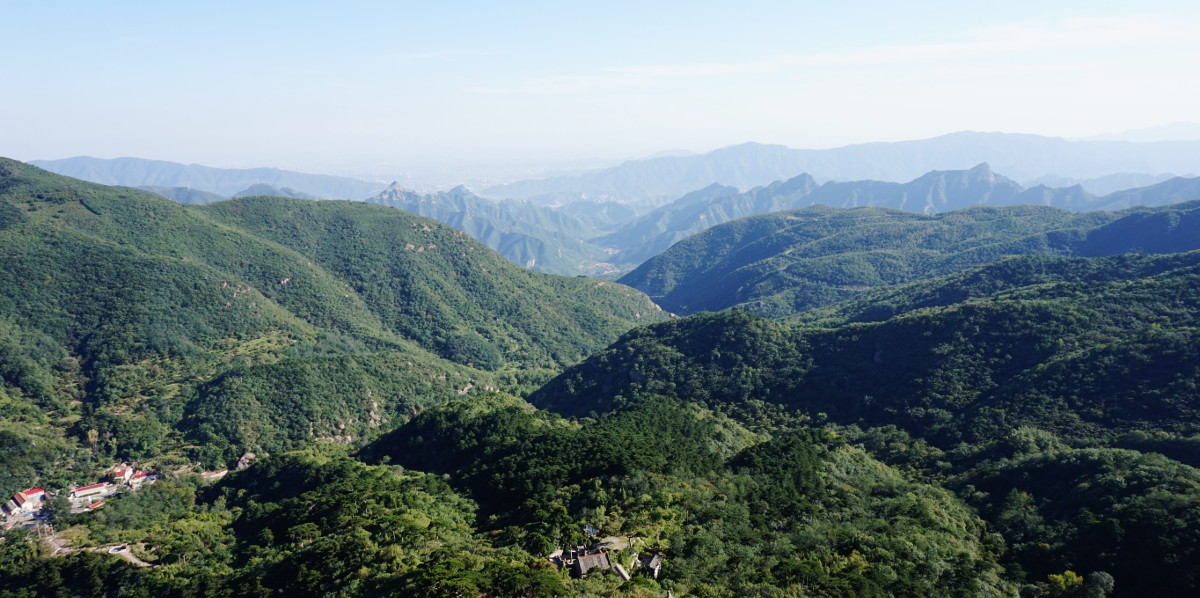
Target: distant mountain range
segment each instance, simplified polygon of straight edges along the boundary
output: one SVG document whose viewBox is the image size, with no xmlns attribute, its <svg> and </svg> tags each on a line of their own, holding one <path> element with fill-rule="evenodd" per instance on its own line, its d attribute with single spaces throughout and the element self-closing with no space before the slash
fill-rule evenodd
<svg viewBox="0 0 1200 598">
<path fill-rule="evenodd" d="M 1154 206 L 1200 198 L 1200 179 L 1137 173 L 1132 156 L 1142 156 L 1144 170 L 1179 169 L 1200 159 L 1200 142 L 1141 144 L 1121 142 L 1076 142 L 1025 135 L 962 133 L 923 141 L 866 145 L 819 151 L 750 144 L 728 148 L 700 156 L 669 156 L 639 161 L 577 177 L 562 177 L 528 184 L 574 183 L 529 200 L 489 200 L 461 187 L 429 194 L 359 180 L 268 169 L 230 170 L 128 158 L 113 160 L 82 158 L 37 163 L 55 171 L 91 181 L 139 187 L 182 203 L 203 204 L 231 197 L 266 195 L 302 198 L 351 198 L 398 208 L 444 222 L 468 233 L 519 266 L 553 274 L 603 276 L 629 271 L 687 237 L 724 222 L 764 213 L 816 205 L 839 207 L 877 206 L 931 214 L 978 205 L 1041 205 L 1073 210 L 1119 210 L 1137 205 Z M 1089 152 L 1102 164 L 1087 172 L 1117 172 L 1079 182 L 1070 176 L 1045 175 L 1028 189 L 982 162 L 962 170 L 926 170 L 906 183 L 886 179 L 925 163 L 961 161 L 963 156 L 991 154 L 1011 164 L 1038 157 L 1048 169 L 1080 160 Z M 884 172 L 883 180 L 833 181 L 817 184 L 823 174 L 857 171 Z M 803 162 L 816 168 L 810 172 L 771 180 L 741 192 L 754 179 L 792 170 Z M 667 203 L 651 210 L 648 202 L 689 181 L 710 181 L 679 193 Z M 1092 193 L 1084 187 L 1119 190 L 1105 194 Z M 613 193 L 594 192 L 608 184 Z"/>
<path fill-rule="evenodd" d="M 139 185 L 137 189 L 147 191 L 183 204 L 200 205 L 229 199 L 229 197 L 214 193 L 184 186 L 173 186 Z"/>
<path fill-rule="evenodd" d="M 595 235 L 595 229 L 567 212 L 520 201 L 496 202 L 480 198 L 461 186 L 448 191 L 426 194 L 417 193 L 394 183 L 385 190 L 366 201 L 400 209 L 441 221 L 467 233 L 516 264 L 543 272 L 559 274 L 605 274 L 605 251 L 584 239 Z"/>
<path fill-rule="evenodd" d="M 878 181 L 832 182 L 817 186 L 812 176 L 807 174 L 743 192 L 731 187 L 713 185 L 640 216 L 612 233 L 591 240 L 613 252 L 610 261 L 619 269 L 635 266 L 666 250 L 678 241 L 722 223 L 753 215 L 818 205 L 846 208 L 874 206 L 931 214 L 981 205 L 1028 205 L 1051 206 L 1075 211 L 1092 210 L 1120 210 L 1138 205 L 1157 206 L 1200 198 L 1200 178 L 1175 178 L 1153 185 L 1098 197 L 1077 186 L 1058 188 L 1039 186 L 1026 189 L 1011 179 L 996 173 L 985 163 L 968 170 L 952 171 L 933 171 L 906 183 Z"/>
<path fill-rule="evenodd" d="M 75 157 L 58 160 L 36 160 L 29 163 L 52 172 L 95 183 L 133 187 L 185 187 L 228 197 L 239 195 L 253 186 L 261 184 L 323 199 L 361 199 L 375 194 L 385 188 L 386 184 L 336 176 L 302 173 L 271 168 L 229 169 L 136 158 L 101 159 L 89 157 Z"/>
<path fill-rule="evenodd" d="M 1124 131 L 1117 133 L 1100 135 L 1089 138 L 1089 140 L 1112 140 L 1138 142 L 1149 142 L 1175 140 L 1200 140 L 1200 123 L 1190 122 L 1175 122 L 1161 125 Z"/>
<path fill-rule="evenodd" d="M 1042 186 L 1051 187 L 1069 187 L 1078 185 L 1091 194 L 1099 196 L 1105 195 L 1128 189 L 1153 185 L 1176 177 L 1170 173 L 1158 174 L 1134 173 L 1114 173 L 1109 175 L 1088 179 L 1079 179 L 1054 175 L 1048 175 L 1024 182 L 1025 186 L 1030 187 Z"/>
<path fill-rule="evenodd" d="M 1028 205 L 1051 206 L 1073 211 L 1126 209 L 1137 205 L 1157 206 L 1200 198 L 1200 179 L 1175 178 L 1148 187 L 1126 190 L 1098 197 L 1077 186 L 1058 188 L 1039 186 L 1028 189 L 982 164 L 968 170 L 930 172 L 907 183 L 876 181 L 832 182 L 820 185 L 808 174 L 745 191 L 716 184 L 687 194 L 673 202 L 636 217 L 612 203 L 576 202 L 556 209 L 518 200 L 492 201 L 476 196 L 462 186 L 446 192 L 420 194 L 395 185 L 367 201 L 395 207 L 442 221 L 468 233 L 518 265 L 550 273 L 600 275 L 630 270 L 689 236 L 725 222 L 754 215 L 818 205 L 846 208 L 874 206 L 931 214 L 980 205 Z"/>
<path fill-rule="evenodd" d="M 564 196 L 634 202 L 665 202 L 715 183 L 746 189 L 806 173 L 819 180 L 857 180 L 908 181 L 932 170 L 962 170 L 984 162 L 1018 180 L 1032 180 L 1049 175 L 1085 180 L 1117 173 L 1200 173 L 1200 141 L 1161 141 L 1143 144 L 1120 141 L 1078 141 L 1024 134 L 960 132 L 929 139 L 886 143 L 868 143 L 823 150 L 801 149 L 751 143 L 719 149 L 699 156 L 671 156 L 627 162 L 618 166 L 584 174 L 518 182 L 489 188 L 480 193 L 488 197 L 526 199 L 546 203 L 565 203 Z"/>
<path fill-rule="evenodd" d="M 137 186 L 136 188 L 150 192 L 184 204 L 200 205 L 235 198 L 259 196 L 286 197 L 301 199 L 322 199 L 322 198 L 286 187 L 281 189 L 262 183 L 258 183 L 230 196 L 226 196 L 211 192 L 185 187 L 168 187 L 148 185 Z"/>
</svg>

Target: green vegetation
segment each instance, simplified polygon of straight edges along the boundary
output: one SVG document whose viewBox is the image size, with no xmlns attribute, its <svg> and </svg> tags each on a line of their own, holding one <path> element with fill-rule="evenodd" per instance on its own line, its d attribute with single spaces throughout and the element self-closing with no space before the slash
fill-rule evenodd
<svg viewBox="0 0 1200 598">
<path fill-rule="evenodd" d="M 1159 431 L 1192 436 L 1200 430 L 1200 414 L 1192 403 L 1200 378 L 1195 339 L 1198 322 L 1194 299 L 1200 292 L 1200 252 L 1154 257 L 1123 257 L 1094 260 L 1030 257 L 1009 260 L 969 273 L 876 294 L 812 316 L 825 328 L 799 327 L 737 311 L 702 315 L 631 331 L 619 342 L 532 394 L 532 403 L 574 416 L 606 411 L 641 393 L 676 395 L 712 408 L 740 405 L 754 398 L 847 423 L 894 424 L 944 445 L 990 439 L 1016 426 L 1034 425 L 1079 441 L 1118 432 Z M 1016 273 L 1001 284 L 988 281 L 1005 272 Z"/>
<path fill-rule="evenodd" d="M 280 198 L 249 198 L 217 203 L 202 208 L 215 217 L 294 250 L 341 282 L 342 291 L 362 300 L 386 330 L 393 330 L 452 361 L 492 370 L 507 364 L 524 367 L 552 367 L 579 360 L 637 322 L 663 319 L 656 307 L 642 294 L 617 284 L 539 274 L 518 268 L 455 229 L 396 210 L 365 204 L 304 201 Z M 303 292 L 308 283 L 297 275 L 280 292 Z"/>
<path fill-rule="evenodd" d="M 688 313 L 737 307 L 772 317 L 783 317 L 846 300 L 870 290 L 942 276 L 981 266 L 1008 255 L 1105 256 L 1129 252 L 1166 253 L 1200 249 L 1200 239 L 1194 234 L 1200 221 L 1200 204 L 1194 202 L 1158 208 L 1139 208 L 1116 213 L 1098 212 L 1076 214 L 1054 208 L 1029 206 L 977 207 L 930 215 L 879 208 L 838 209 L 821 206 L 756 216 L 720 225 L 680 242 L 622 278 L 621 282 L 646 292 L 670 312 Z"/>
<path fill-rule="evenodd" d="M 935 280 L 868 293 L 854 300 L 803 315 L 793 323 L 769 320 L 741 311 L 699 315 L 631 331 L 611 347 L 561 375 L 529 397 L 534 404 L 567 415 L 605 414 L 652 396 L 665 396 L 729 415 L 751 429 L 778 434 L 780 429 L 809 422 L 836 424 L 846 439 L 914 478 L 952 489 L 1004 536 L 1005 578 L 1060 595 L 1085 591 L 1084 575 L 1097 571 L 1117 580 L 1117 595 L 1183 595 L 1195 589 L 1194 538 L 1200 531 L 1200 497 L 1195 446 L 1200 420 L 1195 404 L 1200 381 L 1196 336 L 1200 289 L 1200 251 L 1182 254 L 1101 258 L 1019 257 Z M 762 504 L 785 504 L 791 485 L 775 483 L 785 490 Z"/>
<path fill-rule="evenodd" d="M 197 488 L 190 480 L 165 481 L 118 500 L 91 516 L 79 516 L 69 534 L 79 541 L 103 544 L 121 542 L 151 566 L 138 568 L 113 556 L 86 552 L 46 559 L 37 559 L 23 533 L 9 533 L 0 544 L 0 596 L 81 595 L 162 596 L 434 596 L 491 595 L 545 597 L 565 594 L 564 580 L 534 557 L 518 550 L 493 548 L 472 531 L 473 506 L 432 475 L 364 465 L 330 449 L 273 456 L 211 488 Z"/>
<path fill-rule="evenodd" d="M 271 453 L 295 449 L 322 438 L 352 444 L 386 431 L 424 407 L 491 388 L 523 391 L 555 369 L 584 358 L 635 324 L 666 318 L 644 295 L 619 284 L 537 274 L 514 266 L 456 230 L 397 210 L 351 202 L 319 202 L 282 198 L 245 198 L 202 207 L 183 206 L 142 191 L 83 183 L 8 160 L 0 160 L 0 445 L 4 446 L 0 491 L 9 494 L 29 485 L 93 481 L 97 466 L 116 459 L 155 460 L 168 467 L 198 461 L 209 467 L 234 463 L 244 452 Z"/>
<path fill-rule="evenodd" d="M 985 533 L 985 525 L 950 493 L 910 480 L 829 432 L 800 426 L 762 444 L 720 444 L 718 428 L 740 427 L 726 417 L 716 417 L 669 398 L 646 395 L 577 428 L 556 417 L 501 402 L 490 409 L 459 404 L 427 411 L 368 449 L 370 455 L 409 467 L 448 474 L 481 505 L 481 519 L 501 543 L 512 543 L 536 554 L 584 541 L 583 524 L 597 525 L 602 534 L 640 538 L 641 545 L 663 552 L 671 565 L 662 586 L 682 595 L 711 596 L 795 595 L 1000 596 L 1008 591 L 996 561 L 1000 540 Z"/>
<path fill-rule="evenodd" d="M 755 289 L 772 320 L 741 309 L 668 320 L 643 295 L 619 284 L 544 275 L 517 268 L 459 232 L 392 208 L 260 196 L 189 208 L 133 190 L 86 185 L 2 160 L 0 182 L 0 491 L 91 482 L 115 460 L 137 460 L 164 475 L 156 484 L 108 498 L 100 510 L 73 514 L 62 494 L 50 501 L 58 553 L 19 526 L 0 539 L 0 596 L 550 596 L 705 597 L 975 596 L 1072 597 L 1191 595 L 1200 590 L 1200 302 L 1200 251 L 1147 255 L 1190 248 L 1198 240 L 1197 203 L 1150 210 L 1074 215 L 1046 208 L 980 208 L 928 217 L 888 211 L 813 209 L 733 222 L 675 247 L 704 247 L 676 267 L 652 270 L 663 288 L 706 289 L 705 302 Z M 546 557 L 558 548 L 598 543 L 633 576 L 626 581 L 602 565 L 576 580 Z M 239 461 L 253 462 L 210 486 L 195 473 Z M 639 553 L 662 557 L 660 576 L 632 564 Z M 768 266 L 811 282 L 799 285 L 768 273 Z"/>
<path fill-rule="evenodd" d="M 1043 579 L 1066 570 L 1105 571 L 1121 583 L 1122 595 L 1184 596 L 1193 593 L 1200 582 L 1200 572 L 1195 565 L 1200 557 L 1200 471 L 1158 455 L 1118 449 L 1079 449 L 1027 454 L 981 465 L 958 476 L 972 485 L 968 495 L 984 517 L 1009 541 L 1009 557 L 1029 579 Z"/>
</svg>

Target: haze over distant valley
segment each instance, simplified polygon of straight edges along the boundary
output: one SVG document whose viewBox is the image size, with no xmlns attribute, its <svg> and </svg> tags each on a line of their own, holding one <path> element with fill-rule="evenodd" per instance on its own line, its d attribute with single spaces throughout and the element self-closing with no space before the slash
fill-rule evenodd
<svg viewBox="0 0 1200 598">
<path fill-rule="evenodd" d="M 688 236 L 732 219 L 818 204 L 840 207 L 881 206 L 929 214 L 976 205 L 1033 204 L 1076 210 L 1112 210 L 1185 201 L 1198 186 L 1195 179 L 1170 173 L 1200 171 L 1200 141 L 1123 142 L 1119 141 L 1071 141 L 1027 135 L 964 132 L 925 140 L 858 145 L 828 150 L 802 150 L 748 143 L 699 155 L 671 155 L 649 158 L 582 174 L 519 182 L 486 189 L 487 199 L 460 185 L 446 191 L 422 192 L 376 182 L 271 169 L 221 169 L 137 159 L 99 160 L 88 157 L 34 163 L 50 170 L 96 182 L 142 188 L 184 203 L 208 203 L 224 196 L 273 195 L 304 198 L 351 199 L 386 205 L 440 220 L 472 235 L 519 266 L 556 274 L 610 276 L 630 270 Z M 1023 173 L 1041 173 L 1027 188 L 995 164 L 999 163 Z"/>
</svg>

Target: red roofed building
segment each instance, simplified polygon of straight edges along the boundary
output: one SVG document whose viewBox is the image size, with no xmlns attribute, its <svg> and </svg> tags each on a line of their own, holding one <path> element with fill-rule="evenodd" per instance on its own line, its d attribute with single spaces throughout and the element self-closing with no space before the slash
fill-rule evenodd
<svg viewBox="0 0 1200 598">
<path fill-rule="evenodd" d="M 76 489 L 72 493 L 72 498 L 81 498 L 96 495 L 105 492 L 110 485 L 106 483 L 100 483 Z"/>
<path fill-rule="evenodd" d="M 30 513 L 36 511 L 45 499 L 45 493 L 44 489 L 38 488 L 30 489 L 14 494 L 13 498 L 4 505 L 4 510 L 10 514 L 19 514 Z"/>
<path fill-rule="evenodd" d="M 157 476 L 141 470 L 134 473 L 127 483 L 130 487 L 135 489 L 139 487 L 143 484 L 157 479 Z"/>
<path fill-rule="evenodd" d="M 127 482 L 134 473 L 134 468 L 126 464 L 122 463 L 109 470 L 109 479 L 114 483 L 120 483 Z"/>
<path fill-rule="evenodd" d="M 86 509 L 90 511 L 93 510 L 97 509 L 101 507 L 105 504 L 105 501 L 98 501 L 86 507 Z"/>
</svg>

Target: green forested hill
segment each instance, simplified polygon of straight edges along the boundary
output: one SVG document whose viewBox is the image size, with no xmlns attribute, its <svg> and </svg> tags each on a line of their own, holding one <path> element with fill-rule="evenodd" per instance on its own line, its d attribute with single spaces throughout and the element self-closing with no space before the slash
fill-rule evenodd
<svg viewBox="0 0 1200 598">
<path fill-rule="evenodd" d="M 1200 432 L 1200 252 L 1159 256 L 1129 255 L 1106 258 L 1017 257 L 947 277 L 871 293 L 800 319 L 802 326 L 737 311 L 699 315 L 634 330 L 604 352 L 569 370 L 529 397 L 534 404 L 567 415 L 600 417 L 650 396 L 666 395 L 727 414 L 746 425 L 777 426 L 783 413 L 795 421 L 849 426 L 847 436 L 884 460 L 956 489 L 1003 535 L 1011 550 L 1002 560 L 1015 578 L 1069 583 L 1062 572 L 1102 571 L 1117 578 L 1117 595 L 1185 595 L 1196 590 L 1195 538 L 1200 537 L 1200 472 L 1194 469 Z M 1149 453 L 1159 451 L 1184 462 Z"/>
<path fill-rule="evenodd" d="M 251 197 L 200 208 L 180 205 L 145 192 L 83 183 L 5 159 L 0 162 L 0 400 L 4 406 L 0 434 L 6 464 L 0 491 L 39 481 L 38 472 L 59 479 L 88 475 L 90 459 L 150 458 L 183 446 L 207 463 L 235 460 L 244 450 L 276 452 L 323 438 L 355 441 L 426 405 L 469 394 L 478 388 L 521 384 L 529 375 L 581 359 L 635 324 L 665 317 L 644 295 L 621 285 L 538 274 L 513 266 L 463 234 L 431 220 L 368 204 Z"/>
<path fill-rule="evenodd" d="M 842 422 L 895 423 L 930 439 L 980 441 L 1017 425 L 1036 425 L 1070 437 L 1087 437 L 1137 429 L 1158 429 L 1187 434 L 1200 434 L 1200 412 L 1193 400 L 1200 375 L 1194 335 L 1200 322 L 1200 251 L 1185 254 L 1084 259 L 1021 257 L 945 278 L 877 292 L 810 317 L 823 328 L 803 328 L 735 311 L 693 317 L 631 331 L 620 342 L 567 372 L 530 397 L 535 404 L 574 414 L 601 412 L 640 392 L 670 392 L 710 406 L 740 404 L 756 398 L 797 408 L 812 416 L 821 413 Z"/>
<path fill-rule="evenodd" d="M 449 474 L 478 504 L 489 525 L 504 526 L 496 538 L 538 554 L 583 540 L 577 521 L 586 522 L 609 534 L 644 538 L 641 545 L 663 552 L 671 567 L 666 587 L 681 595 L 714 596 L 783 595 L 1006 596 L 1011 584 L 1000 579 L 992 537 L 981 521 L 947 491 L 911 481 L 830 432 L 799 428 L 763 442 L 734 422 L 667 397 L 644 395 L 579 427 L 511 404 L 483 410 L 460 404 L 427 411 L 369 448 L 372 456 L 417 469 Z"/>
<path fill-rule="evenodd" d="M 1006 255 L 1104 256 L 1130 252 L 1162 253 L 1200 249 L 1200 204 L 1194 202 L 1158 208 L 1142 208 L 1115 213 L 1099 212 L 1075 214 L 1052 208 L 1027 206 L 969 208 L 930 216 L 879 208 L 837 209 L 821 206 L 754 217 L 724 224 L 682 241 L 620 280 L 646 292 L 671 312 L 686 313 L 740 306 L 775 318 L 844 300 L 870 289 L 935 277 L 989 263 Z"/>
<path fill-rule="evenodd" d="M 138 567 L 105 552 L 83 552 L 49 558 L 41 557 L 25 532 L 12 532 L 0 546 L 0 596 L 193 596 L 216 597 L 267 596 L 499 596 L 551 597 L 565 594 L 565 580 L 540 565 L 541 559 L 517 549 L 493 547 L 474 527 L 475 504 L 457 494 L 436 476 L 364 464 L 328 449 L 272 456 L 212 487 L 199 487 L 196 477 L 165 480 L 142 491 L 113 500 L 104 510 L 70 518 L 75 533 L 108 547 L 122 542 L 151 566 Z"/>
<path fill-rule="evenodd" d="M 617 284 L 539 274 L 513 265 L 457 229 L 394 209 L 360 203 L 299 201 L 282 198 L 248 198 L 213 204 L 202 208 L 215 218 L 290 248 L 337 278 L 349 296 L 360 297 L 384 326 L 451 360 L 493 369 L 509 363 L 529 367 L 548 367 L 576 361 L 635 323 L 662 320 L 663 314 L 641 293 Z M 287 286 L 304 282 L 293 278 Z"/>
<path fill-rule="evenodd" d="M 835 326 L 846 323 L 883 321 L 895 316 L 925 308 L 946 306 L 975 299 L 1006 296 L 1075 298 L 1090 285 L 1105 288 L 1143 279 L 1147 282 L 1157 278 L 1173 276 L 1194 268 L 1199 260 L 1195 251 L 1175 254 L 1124 254 L 1101 258 L 1070 258 L 1043 256 L 1010 256 L 981 267 L 966 270 L 948 276 L 864 292 L 852 299 L 824 308 L 809 310 L 788 319 L 793 322 L 808 326 Z"/>
</svg>

